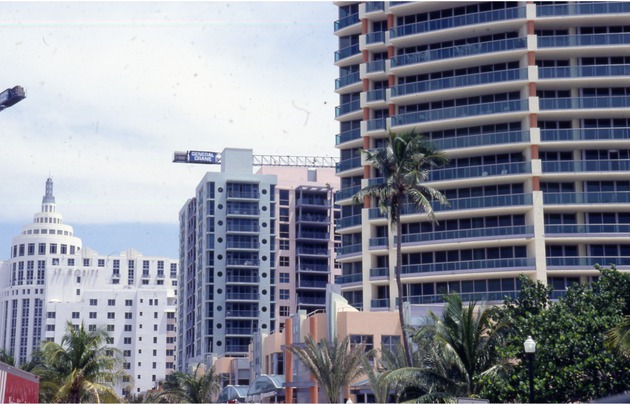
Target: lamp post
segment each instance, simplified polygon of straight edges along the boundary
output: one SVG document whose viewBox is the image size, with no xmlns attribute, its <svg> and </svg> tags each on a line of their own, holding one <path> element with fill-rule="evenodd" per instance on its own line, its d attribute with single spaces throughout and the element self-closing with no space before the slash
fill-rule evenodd
<svg viewBox="0 0 630 404">
<path fill-rule="evenodd" d="M 536 349 L 536 342 L 529 335 L 524 343 L 524 348 L 527 358 L 528 356 L 529 368 L 529 402 L 532 403 L 534 402 L 534 383 L 533 362 L 534 358 Z"/>
</svg>

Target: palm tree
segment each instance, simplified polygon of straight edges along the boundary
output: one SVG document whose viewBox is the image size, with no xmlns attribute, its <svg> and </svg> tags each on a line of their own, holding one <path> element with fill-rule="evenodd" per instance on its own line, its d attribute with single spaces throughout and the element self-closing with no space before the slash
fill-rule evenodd
<svg viewBox="0 0 630 404">
<path fill-rule="evenodd" d="M 327 397 L 329 403 L 339 402 L 343 388 L 347 386 L 364 372 L 362 362 L 366 355 L 364 343 L 350 347 L 350 341 L 348 336 L 339 342 L 336 337 L 331 343 L 324 337 L 318 345 L 311 336 L 307 336 L 303 347 L 294 345 L 287 348 L 300 359 L 317 381 Z"/>
<path fill-rule="evenodd" d="M 220 376 L 216 372 L 214 367 L 204 371 L 200 362 L 195 368 L 192 374 L 181 372 L 176 372 L 169 376 L 163 385 L 164 391 L 156 396 L 157 402 L 161 399 L 165 399 L 169 402 L 206 403 L 212 401 L 216 395 L 220 392 L 221 388 Z"/>
<path fill-rule="evenodd" d="M 101 328 L 88 332 L 82 324 L 76 328 L 72 323 L 68 322 L 66 332 L 59 344 L 50 341 L 44 342 L 40 353 L 40 357 L 32 371 L 41 377 L 41 386 L 48 386 L 40 392 L 44 401 L 77 403 L 84 402 L 121 401 L 121 399 L 115 392 L 113 386 L 124 374 L 122 370 L 122 360 L 117 350 L 105 345 L 108 333 Z"/>
<path fill-rule="evenodd" d="M 376 403 L 388 403 L 390 389 L 392 385 L 387 378 L 389 371 L 385 370 L 381 366 L 379 370 L 375 369 L 367 357 L 364 356 L 362 365 L 365 373 L 367 376 Z"/>
<path fill-rule="evenodd" d="M 630 356 L 630 316 L 625 316 L 623 320 L 619 324 L 608 331 L 606 335 L 606 342 L 609 347 L 625 355 Z"/>
<path fill-rule="evenodd" d="M 15 366 L 15 358 L 11 352 L 4 349 L 0 349 L 0 362 L 4 363 L 11 366 Z"/>
<path fill-rule="evenodd" d="M 401 278 L 402 256 L 402 247 L 401 243 L 402 229 L 401 215 L 405 204 L 409 204 L 416 209 L 427 213 L 429 220 L 436 221 L 431 203 L 433 199 L 446 206 L 449 202 L 440 192 L 424 184 L 427 180 L 431 169 L 444 166 L 449 162 L 444 153 L 434 148 L 426 138 L 412 131 L 400 134 L 390 131 L 386 144 L 381 148 L 364 151 L 367 161 L 382 175 L 383 181 L 377 184 L 368 185 L 352 197 L 355 204 L 362 203 L 366 197 L 375 198 L 381 212 L 388 215 L 390 222 L 390 227 L 398 237 L 396 256 L 395 276 L 399 301 L 398 308 L 407 366 L 412 366 L 412 353 L 404 320 L 403 306 L 404 298 Z"/>
<path fill-rule="evenodd" d="M 511 364 L 500 360 L 493 347 L 502 342 L 503 325 L 492 323 L 489 317 L 490 308 L 478 307 L 474 301 L 464 307 L 460 297 L 456 294 L 445 295 L 444 311 L 441 318 L 431 312 L 428 323 L 420 327 L 413 338 L 422 352 L 421 366 L 414 368 L 405 368 L 394 371 L 389 375 L 392 380 L 406 380 L 422 387 L 430 395 L 462 396 L 467 397 L 474 396 L 478 391 L 477 379 L 483 374 L 505 375 Z"/>
</svg>

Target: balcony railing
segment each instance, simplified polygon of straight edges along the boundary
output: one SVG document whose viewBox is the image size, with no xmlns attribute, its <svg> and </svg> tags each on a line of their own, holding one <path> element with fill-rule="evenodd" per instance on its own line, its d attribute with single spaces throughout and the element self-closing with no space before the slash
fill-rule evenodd
<svg viewBox="0 0 630 404">
<path fill-rule="evenodd" d="M 584 257 L 547 257 L 546 261 L 548 267 L 585 267 L 594 270 L 594 266 L 598 264 L 603 266 L 607 266 L 611 264 L 618 266 L 623 266 L 630 265 L 630 257 L 622 256 L 599 257 L 593 256 L 588 256 Z M 573 268 L 566 268 L 569 269 Z"/>
<path fill-rule="evenodd" d="M 361 167 L 361 156 L 358 156 L 336 163 L 336 173 L 339 173 L 353 169 L 355 169 Z"/>
<path fill-rule="evenodd" d="M 630 96 L 611 96 L 609 97 L 578 97 L 556 98 L 544 98 L 540 99 L 540 110 L 581 109 L 621 108 L 626 108 L 630 106 Z"/>
<path fill-rule="evenodd" d="M 348 46 L 341 49 L 335 52 L 335 62 L 342 60 L 355 55 L 359 55 L 360 53 L 359 44 L 355 44 Z"/>
<path fill-rule="evenodd" d="M 498 52 L 517 50 L 526 48 L 526 38 L 513 38 L 501 40 L 473 43 L 464 45 L 418 52 L 409 54 L 399 55 L 391 59 L 391 67 L 398 67 L 440 60 Z"/>
<path fill-rule="evenodd" d="M 367 123 L 367 131 L 382 130 L 386 129 L 386 119 L 384 118 L 375 118 L 377 119 L 368 120 Z"/>
<path fill-rule="evenodd" d="M 630 75 L 630 65 L 621 64 L 619 65 L 603 65 L 575 66 L 553 67 L 541 67 L 538 69 L 539 79 L 575 78 L 588 77 L 603 77 L 626 76 Z"/>
<path fill-rule="evenodd" d="M 429 172 L 429 181 L 440 181 L 456 179 L 471 178 L 502 175 L 524 174 L 531 173 L 531 162 L 515 162 L 513 163 L 497 164 L 463 167 L 434 169 Z"/>
<path fill-rule="evenodd" d="M 543 198 L 544 204 L 551 205 L 574 204 L 605 204 L 626 203 L 630 203 L 630 192 L 624 191 L 626 192 L 579 192 L 563 193 L 543 192 Z"/>
<path fill-rule="evenodd" d="M 425 233 L 421 233 L 402 235 L 403 244 L 433 241 L 474 238 L 491 238 L 498 237 L 505 238 L 509 236 L 528 237 L 533 237 L 533 226 L 507 226 L 503 227 L 483 228 L 440 231 Z M 397 243 L 397 235 L 394 242 Z"/>
<path fill-rule="evenodd" d="M 251 317 L 258 318 L 259 314 L 259 310 L 226 310 L 225 314 L 226 318 L 230 318 L 235 317 L 235 318 L 244 317 Z"/>
<path fill-rule="evenodd" d="M 440 120 L 463 118 L 470 116 L 484 115 L 524 111 L 528 110 L 528 99 L 521 99 L 519 100 L 514 100 L 485 103 L 446 108 L 408 113 L 393 116 L 391 119 L 391 125 L 396 126 Z"/>
<path fill-rule="evenodd" d="M 366 94 L 366 98 L 368 102 L 380 101 L 384 101 L 386 97 L 386 93 L 385 89 L 378 89 L 376 90 L 372 90 L 367 92 Z"/>
<path fill-rule="evenodd" d="M 337 257 L 341 256 L 342 255 L 346 255 L 361 252 L 362 248 L 362 244 L 355 244 L 353 245 L 343 246 L 339 247 L 336 249 Z"/>
<path fill-rule="evenodd" d="M 449 200 L 449 206 L 444 206 L 436 201 L 432 201 L 431 204 L 434 211 L 455 210 L 476 209 L 505 207 L 528 206 L 532 204 L 532 194 L 509 194 L 507 195 L 494 195 L 464 198 L 455 198 Z M 402 214 L 415 214 L 419 213 L 416 206 L 409 204 L 403 205 Z M 378 208 L 370 208 L 369 211 L 370 218 L 383 217 Z M 374 211 L 374 217 L 371 216 Z"/>
<path fill-rule="evenodd" d="M 360 139 L 361 137 L 361 133 L 359 128 L 349 130 L 336 135 L 336 145 L 342 144 L 350 141 Z"/>
<path fill-rule="evenodd" d="M 385 298 L 381 299 L 371 299 L 371 303 L 370 304 L 371 308 L 389 308 L 390 302 L 389 298 Z"/>
<path fill-rule="evenodd" d="M 489 292 L 459 292 L 458 294 L 463 302 L 473 301 L 474 302 L 479 302 L 502 301 L 507 297 L 515 298 L 518 297 L 519 291 L 493 291 Z M 412 304 L 429 304 L 444 303 L 444 295 L 441 294 L 437 295 L 422 295 L 410 296 L 406 299 Z"/>
<path fill-rule="evenodd" d="M 339 117 L 343 115 L 351 113 L 351 112 L 360 111 L 360 100 L 353 100 L 353 101 L 345 103 L 335 108 L 335 117 Z"/>
<path fill-rule="evenodd" d="M 381 32 L 373 32 L 366 34 L 366 44 L 384 43 L 385 39 L 385 32 L 379 31 Z"/>
<path fill-rule="evenodd" d="M 549 17 L 575 15 L 604 14 L 630 13 L 630 3 L 626 2 L 583 2 L 579 2 L 563 4 L 538 4 L 536 7 L 536 11 L 537 17 Z"/>
<path fill-rule="evenodd" d="M 359 72 L 356 72 L 349 74 L 339 78 L 335 80 L 335 89 L 339 89 L 352 84 L 358 83 L 361 81 Z"/>
<path fill-rule="evenodd" d="M 508 258 L 504 259 L 493 259 L 469 261 L 460 261 L 408 265 L 402 265 L 402 274 L 416 274 L 451 271 L 478 270 L 493 270 L 502 269 L 511 270 L 534 269 L 535 262 L 535 258 Z"/>
<path fill-rule="evenodd" d="M 344 275 L 339 276 L 335 279 L 335 283 L 340 284 L 346 284 L 350 283 L 361 282 L 362 280 L 362 274 L 360 273 L 354 273 L 356 274 Z"/>
<path fill-rule="evenodd" d="M 361 185 L 358 185 L 340 190 L 335 193 L 335 200 L 338 201 L 351 198 L 361 189 Z"/>
<path fill-rule="evenodd" d="M 328 282 L 324 281 L 304 280 L 300 280 L 298 283 L 298 287 L 303 288 L 319 288 L 323 289 L 327 287 Z"/>
<path fill-rule="evenodd" d="M 301 305 L 325 305 L 326 301 L 325 297 L 318 297 L 302 296 L 298 296 L 297 303 Z"/>
<path fill-rule="evenodd" d="M 260 262 L 260 260 L 259 259 L 249 258 L 229 258 L 227 259 L 226 260 L 226 265 L 235 266 L 258 266 Z"/>
<path fill-rule="evenodd" d="M 630 224 L 575 224 L 553 225 L 547 225 L 544 226 L 546 235 L 557 234 L 583 235 L 585 236 L 595 234 L 613 234 L 622 237 L 628 237 L 629 234 L 622 234 L 625 233 L 630 233 Z"/>
<path fill-rule="evenodd" d="M 374 61 L 371 61 L 366 63 L 366 72 L 368 73 L 383 72 L 385 71 L 386 64 L 385 66 L 385 60 L 378 60 Z"/>
<path fill-rule="evenodd" d="M 300 255 L 315 255 L 326 256 L 330 253 L 329 252 L 327 248 L 307 247 L 298 247 L 296 252 Z"/>
<path fill-rule="evenodd" d="M 329 269 L 328 265 L 324 264 L 309 264 L 303 263 L 298 266 L 298 272 L 329 272 Z"/>
<path fill-rule="evenodd" d="M 358 225 L 362 224 L 361 223 L 361 214 L 347 217 L 343 217 L 340 219 L 335 221 L 336 227 L 337 229 L 341 229 Z"/>
<path fill-rule="evenodd" d="M 630 160 L 591 160 L 569 161 L 542 161 L 542 169 L 543 173 L 575 172 L 595 172 L 618 171 L 630 171 Z"/>
<path fill-rule="evenodd" d="M 500 21 L 525 17 L 525 7 L 509 8 L 462 15 L 416 23 L 399 26 L 392 29 L 390 35 L 393 38 L 446 29 L 470 25 L 487 23 L 489 22 Z"/>
<path fill-rule="evenodd" d="M 366 13 L 378 11 L 384 11 L 384 2 L 382 1 L 370 1 L 365 3 L 366 5 Z"/>
<path fill-rule="evenodd" d="M 259 298 L 259 294 L 257 293 L 247 293 L 231 292 L 227 292 L 226 295 L 226 300 L 258 300 Z"/>
<path fill-rule="evenodd" d="M 240 241 L 232 240 L 228 239 L 226 243 L 226 247 L 232 249 L 257 249 L 260 247 L 260 243 L 257 240 L 256 242 Z"/>
<path fill-rule="evenodd" d="M 538 36 L 538 48 L 569 47 L 602 46 L 619 45 L 630 44 L 630 33 L 604 33 L 606 34 L 576 35 L 548 36 Z"/>
<path fill-rule="evenodd" d="M 229 283 L 258 283 L 261 281 L 260 280 L 259 276 L 249 275 L 232 275 L 228 274 L 226 278 L 226 282 Z"/>
<path fill-rule="evenodd" d="M 423 81 L 406 84 L 398 85 L 391 88 L 391 93 L 392 97 L 431 91 L 435 91 L 453 88 L 488 84 L 493 83 L 521 80 L 527 80 L 527 69 L 513 69 L 483 73 L 442 78 Z"/>
<path fill-rule="evenodd" d="M 377 268 L 371 268 L 370 271 L 370 278 L 385 277 L 389 277 L 389 271 L 390 271 L 388 267 L 379 267 Z"/>
<path fill-rule="evenodd" d="M 386 237 L 375 237 L 369 239 L 369 247 L 372 248 L 372 247 L 376 248 L 383 247 L 387 247 L 388 245 L 388 238 Z"/>
<path fill-rule="evenodd" d="M 619 140 L 630 139 L 630 128 L 594 128 L 590 129 L 553 129 L 541 130 L 541 141 L 585 141 L 598 140 Z"/>
<path fill-rule="evenodd" d="M 253 225 L 247 225 L 231 224 L 229 222 L 225 229 L 229 232 L 231 231 L 234 232 L 259 232 L 260 228 L 257 224 Z"/>
<path fill-rule="evenodd" d="M 479 134 L 446 138 L 432 139 L 431 141 L 436 148 L 442 149 L 465 148 L 492 145 L 519 143 L 526 143 L 530 141 L 530 131 L 514 131 L 511 132 Z"/>
<path fill-rule="evenodd" d="M 360 21 L 359 19 L 359 15 L 358 13 L 354 13 L 344 17 L 334 22 L 334 30 L 335 32 L 339 30 L 358 23 Z"/>
</svg>

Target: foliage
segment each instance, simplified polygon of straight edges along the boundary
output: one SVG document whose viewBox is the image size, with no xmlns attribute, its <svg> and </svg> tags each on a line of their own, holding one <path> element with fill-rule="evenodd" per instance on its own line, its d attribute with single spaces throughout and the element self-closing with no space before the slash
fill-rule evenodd
<svg viewBox="0 0 630 404">
<path fill-rule="evenodd" d="M 460 397 L 476 397 L 479 390 L 478 378 L 485 373 L 496 375 L 510 365 L 505 361 L 501 361 L 496 352 L 496 346 L 502 343 L 503 336 L 500 332 L 504 327 L 500 324 L 491 323 L 489 315 L 490 309 L 483 307 L 478 307 L 476 302 L 471 302 L 465 308 L 458 294 L 445 295 L 445 304 L 441 318 L 431 312 L 426 324 L 418 328 L 413 338 L 421 354 L 418 366 L 398 369 L 391 372 L 389 378 L 405 385 L 417 386 L 425 393 L 420 397 L 424 401 L 448 401 Z"/>
<path fill-rule="evenodd" d="M 512 326 L 506 336 L 506 344 L 496 350 L 505 359 L 512 359 L 515 364 L 514 372 L 507 378 L 487 377 L 483 379 L 481 395 L 493 402 L 527 401 L 528 383 L 528 369 L 524 360 L 523 343 L 529 334 L 538 342 L 534 364 L 535 386 L 535 400 L 541 402 L 583 402 L 623 392 L 630 384 L 630 360 L 614 353 L 605 346 L 605 336 L 609 330 L 620 323 L 630 308 L 630 274 L 620 273 L 613 268 L 601 270 L 599 279 L 591 284 L 576 284 L 568 289 L 565 297 L 556 302 L 549 301 L 550 287 L 523 277 L 521 291 L 517 299 L 506 299 L 505 305 L 494 308 L 492 316 L 495 322 L 511 322 Z"/>
<path fill-rule="evenodd" d="M 287 348 L 299 358 L 317 381 L 330 403 L 338 402 L 341 397 L 342 389 L 347 386 L 364 372 L 362 364 L 366 354 L 364 344 L 350 346 L 349 336 L 340 341 L 336 339 L 330 342 L 325 337 L 317 344 L 312 337 L 307 336 L 304 346 L 294 345 Z"/>
<path fill-rule="evenodd" d="M 15 366 L 15 359 L 14 355 L 10 352 L 4 349 L 0 349 L 0 362 L 4 363 L 11 366 Z"/>
<path fill-rule="evenodd" d="M 424 184 L 428 180 L 430 169 L 445 166 L 448 161 L 443 152 L 435 149 L 425 137 L 412 131 L 399 134 L 390 131 L 386 144 L 381 148 L 364 151 L 366 160 L 383 178 L 382 182 L 366 186 L 353 196 L 354 204 L 363 203 L 366 197 L 374 198 L 382 214 L 388 214 L 391 230 L 401 238 L 402 228 L 401 216 L 404 211 L 405 204 L 409 204 L 418 211 L 427 213 L 429 220 L 436 220 L 430 201 L 435 200 L 442 204 L 448 204 L 446 198 L 438 191 Z M 403 306 L 404 298 L 401 278 L 402 256 L 402 246 L 399 241 L 396 245 L 397 256 L 395 270 L 395 275 L 398 294 L 400 300 L 399 309 L 399 318 L 402 329 L 403 344 L 405 349 L 407 366 L 412 366 L 412 355 L 404 320 Z"/>
<path fill-rule="evenodd" d="M 61 344 L 48 341 L 43 343 L 41 350 L 34 354 L 32 371 L 40 377 L 40 401 L 47 402 L 68 402 L 72 403 L 87 402 L 113 402 L 120 401 L 120 397 L 114 392 L 113 385 L 123 376 L 122 365 L 122 360 L 117 350 L 105 345 L 107 332 L 103 329 L 87 332 L 83 324 L 75 328 L 72 323 L 68 322 L 65 335 L 62 337 Z"/>
<path fill-rule="evenodd" d="M 630 316 L 625 316 L 623 320 L 616 326 L 612 328 L 607 332 L 606 337 L 607 346 L 611 349 L 623 355 L 630 356 Z"/>
<path fill-rule="evenodd" d="M 181 372 L 176 372 L 168 376 L 163 385 L 164 391 L 153 398 L 158 402 L 177 402 L 200 403 L 211 402 L 220 391 L 221 387 L 220 378 L 214 367 L 207 370 L 200 368 L 201 364 L 198 364 L 192 374 Z"/>
</svg>

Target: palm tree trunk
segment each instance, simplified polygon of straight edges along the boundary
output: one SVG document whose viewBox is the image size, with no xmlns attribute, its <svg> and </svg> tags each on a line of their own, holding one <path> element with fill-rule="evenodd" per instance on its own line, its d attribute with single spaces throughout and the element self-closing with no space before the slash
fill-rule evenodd
<svg viewBox="0 0 630 404">
<path fill-rule="evenodd" d="M 400 216 L 401 210 L 401 204 L 399 201 L 395 207 L 398 210 L 396 218 L 396 234 L 398 239 L 396 245 L 396 249 L 397 261 L 395 267 L 395 274 L 398 293 L 399 305 L 398 304 L 400 326 L 401 325 L 403 344 L 407 364 L 408 368 L 413 366 L 412 355 L 404 319 L 403 301 L 404 303 L 403 294 L 403 288 L 401 279 L 402 259 L 402 224 Z"/>
</svg>

